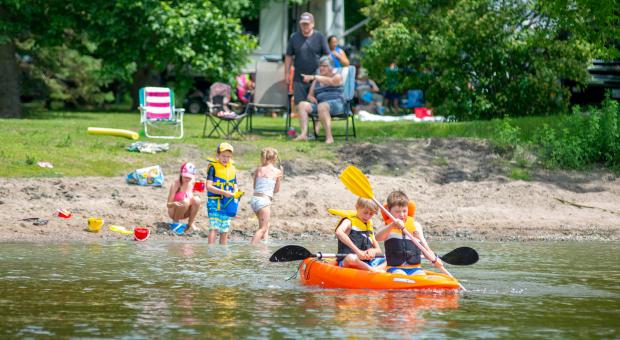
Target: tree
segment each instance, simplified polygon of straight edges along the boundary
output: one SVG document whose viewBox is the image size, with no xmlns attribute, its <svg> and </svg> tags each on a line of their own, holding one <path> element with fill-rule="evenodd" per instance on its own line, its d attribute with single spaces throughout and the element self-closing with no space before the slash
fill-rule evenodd
<svg viewBox="0 0 620 340">
<path fill-rule="evenodd" d="M 72 16 L 64 9 L 72 7 L 61 1 L 26 0 L 3 0 L 0 4 L 0 117 L 7 118 L 21 118 L 19 71 L 16 56 L 16 41 L 36 37 L 39 46 L 52 46 L 61 44 L 66 27 L 73 27 Z"/>
<path fill-rule="evenodd" d="M 365 10 L 371 18 L 373 43 L 366 51 L 364 62 L 376 79 L 381 79 L 384 67 L 394 60 L 401 67 L 401 88 L 423 88 L 427 99 L 438 113 L 464 119 L 492 118 L 508 115 L 527 115 L 565 111 L 571 95 L 564 82 L 569 80 L 582 84 L 587 80 L 587 66 L 594 55 L 610 52 L 605 48 L 618 33 L 618 7 L 613 1 L 543 1 L 445 0 L 441 1 L 425 0 L 410 1 L 379 0 Z"/>
<path fill-rule="evenodd" d="M 57 47 L 65 45 L 68 49 L 74 49 L 84 56 L 91 56 L 102 61 L 101 72 L 114 74 L 119 78 L 128 77 L 133 83 L 134 102 L 139 88 L 151 82 L 153 76 L 157 76 L 165 70 L 172 70 L 177 77 L 189 76 L 193 73 L 200 72 L 213 79 L 230 79 L 247 61 L 247 57 L 256 45 L 255 38 L 243 35 L 238 17 L 251 2 L 247 0 L 209 1 L 182 0 L 174 1 L 140 0 L 133 1 L 115 0 L 82 1 L 4 0 L 0 6 L 0 89 L 0 117 L 20 117 L 18 72 L 15 57 L 16 42 L 28 39 L 34 41 L 35 46 Z"/>
<path fill-rule="evenodd" d="M 132 96 L 135 109 L 138 89 L 158 81 L 157 76 L 166 70 L 172 70 L 176 77 L 189 77 L 193 73 L 201 73 L 212 79 L 225 80 L 232 79 L 239 69 L 247 63 L 247 58 L 256 45 L 255 38 L 243 34 L 239 19 L 228 14 L 234 14 L 221 9 L 216 5 L 236 9 L 248 2 L 243 0 L 222 2 L 183 0 L 185 1 L 167 1 L 145 0 L 140 1 L 108 0 L 97 0 L 89 2 L 80 2 L 84 31 L 96 47 L 93 53 L 95 57 L 103 59 L 103 68 L 125 69 L 132 73 Z"/>
</svg>

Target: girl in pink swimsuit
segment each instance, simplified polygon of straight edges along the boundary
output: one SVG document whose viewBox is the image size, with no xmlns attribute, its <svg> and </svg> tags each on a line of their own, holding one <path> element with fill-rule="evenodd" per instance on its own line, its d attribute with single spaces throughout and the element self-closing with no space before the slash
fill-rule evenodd
<svg viewBox="0 0 620 340">
<path fill-rule="evenodd" d="M 174 224 L 177 223 L 181 220 L 188 218 L 188 227 L 190 231 L 195 231 L 194 221 L 200 207 L 201 202 L 199 197 L 194 197 L 192 192 L 196 170 L 194 165 L 188 162 L 183 164 L 180 170 L 180 175 L 171 187 L 168 197 L 167 203 L 168 213 Z"/>
</svg>

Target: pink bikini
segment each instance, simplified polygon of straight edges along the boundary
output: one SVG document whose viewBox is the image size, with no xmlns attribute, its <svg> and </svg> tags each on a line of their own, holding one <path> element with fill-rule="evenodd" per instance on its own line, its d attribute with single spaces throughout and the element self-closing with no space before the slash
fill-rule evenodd
<svg viewBox="0 0 620 340">
<path fill-rule="evenodd" d="M 194 195 L 190 192 L 184 192 L 178 191 L 180 192 L 176 192 L 174 196 L 174 201 L 178 201 L 180 202 L 185 200 L 186 199 L 191 199 L 193 196 Z"/>
</svg>

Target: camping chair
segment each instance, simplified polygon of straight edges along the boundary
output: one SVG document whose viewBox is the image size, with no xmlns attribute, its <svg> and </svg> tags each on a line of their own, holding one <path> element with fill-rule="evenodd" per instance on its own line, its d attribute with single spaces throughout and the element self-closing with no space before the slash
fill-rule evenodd
<svg viewBox="0 0 620 340">
<path fill-rule="evenodd" d="M 184 133 L 183 126 L 183 119 L 184 109 L 174 107 L 174 94 L 171 89 L 162 87 L 146 87 L 140 89 L 139 93 L 140 101 L 139 109 L 141 114 L 141 123 L 146 137 L 151 138 L 182 138 Z M 172 127 L 175 133 L 171 135 L 157 134 L 153 134 L 152 130 L 165 129 Z"/>
<path fill-rule="evenodd" d="M 243 133 L 240 129 L 241 124 L 247 115 L 247 111 L 241 105 L 230 102 L 231 98 L 231 87 L 226 84 L 217 82 L 210 87 L 209 100 L 207 103 L 208 109 L 205 115 L 205 120 L 203 130 L 203 137 L 211 137 L 214 133 L 219 136 L 224 135 L 228 140 L 235 133 L 242 135 Z M 211 122 L 213 127 L 207 136 L 206 134 L 207 122 Z M 220 125 L 227 124 L 225 129 Z M 231 110 L 231 107 L 237 111 Z"/>
<path fill-rule="evenodd" d="M 353 137 L 356 137 L 355 121 L 352 109 L 354 104 L 353 103 L 355 92 L 355 84 L 356 70 L 355 66 L 350 66 L 346 67 L 343 67 L 338 70 L 342 76 L 344 81 L 343 86 L 344 96 L 345 102 L 344 107 L 344 111 L 340 113 L 331 115 L 332 121 L 339 120 L 345 120 L 345 135 L 339 135 L 333 134 L 333 137 L 340 137 L 345 136 L 345 140 L 348 141 L 349 135 L 349 118 L 351 121 L 352 133 Z M 312 121 L 313 131 L 316 131 L 315 126 L 318 120 L 318 113 L 312 113 L 310 117 Z M 318 139 L 318 135 L 315 137 Z M 332 130 L 333 132 L 333 125 Z"/>
</svg>

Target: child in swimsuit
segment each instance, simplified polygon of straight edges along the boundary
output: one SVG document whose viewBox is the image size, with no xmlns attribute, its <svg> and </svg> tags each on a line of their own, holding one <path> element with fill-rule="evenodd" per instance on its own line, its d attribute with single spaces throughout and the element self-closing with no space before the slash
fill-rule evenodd
<svg viewBox="0 0 620 340">
<path fill-rule="evenodd" d="M 283 170 L 274 165 L 279 162 L 278 153 L 276 149 L 268 147 L 261 150 L 261 166 L 258 167 L 254 175 L 254 193 L 251 199 L 250 204 L 257 217 L 259 224 L 259 228 L 252 239 L 252 244 L 256 244 L 262 240 L 267 241 L 269 229 L 270 207 L 275 193 L 279 192 L 282 176 L 283 178 Z"/>
<path fill-rule="evenodd" d="M 200 207 L 201 202 L 199 197 L 194 197 L 192 193 L 196 170 L 194 165 L 188 162 L 183 164 L 180 170 L 180 175 L 178 179 L 176 179 L 170 189 L 167 202 L 168 213 L 174 224 L 177 223 L 181 220 L 188 218 L 188 230 L 195 231 L 194 221 Z"/>
</svg>

